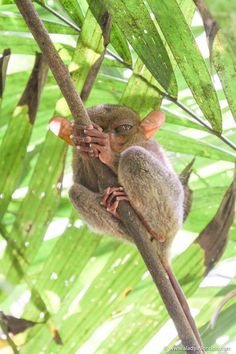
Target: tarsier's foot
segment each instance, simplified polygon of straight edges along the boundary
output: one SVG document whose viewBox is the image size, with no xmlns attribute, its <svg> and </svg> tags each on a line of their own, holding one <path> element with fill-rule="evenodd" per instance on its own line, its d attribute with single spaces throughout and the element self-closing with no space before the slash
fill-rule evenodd
<svg viewBox="0 0 236 354">
<path fill-rule="evenodd" d="M 107 208 L 105 209 L 115 217 L 119 219 L 121 219 L 120 218 L 117 212 L 117 209 L 119 205 L 119 202 L 123 200 L 129 200 L 128 197 L 124 191 L 123 187 L 109 187 L 104 190 L 103 199 L 102 197 L 101 205 Z"/>
<path fill-rule="evenodd" d="M 156 240 L 162 243 L 166 241 L 166 237 L 161 234 L 155 231 L 146 221 L 143 216 L 136 211 L 136 213 L 138 217 L 142 223 L 144 225 L 150 236 L 150 240 L 152 243 L 155 239 Z"/>
</svg>

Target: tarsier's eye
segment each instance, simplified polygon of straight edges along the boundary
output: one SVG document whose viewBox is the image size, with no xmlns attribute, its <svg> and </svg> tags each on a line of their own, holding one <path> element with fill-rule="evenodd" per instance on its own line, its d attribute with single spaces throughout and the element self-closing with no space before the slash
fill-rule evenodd
<svg viewBox="0 0 236 354">
<path fill-rule="evenodd" d="M 128 124 L 122 124 L 115 128 L 115 132 L 118 133 L 122 133 L 120 134 L 124 133 L 124 134 L 129 132 L 133 127 L 132 125 Z"/>
</svg>

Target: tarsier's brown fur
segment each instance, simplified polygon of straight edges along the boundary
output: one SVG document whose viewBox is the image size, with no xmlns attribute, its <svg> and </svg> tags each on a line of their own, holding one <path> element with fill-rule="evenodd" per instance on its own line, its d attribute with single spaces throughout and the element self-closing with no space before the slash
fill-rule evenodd
<svg viewBox="0 0 236 354">
<path fill-rule="evenodd" d="M 128 200 L 149 233 L 151 242 L 155 242 L 162 263 L 187 319 L 200 347 L 202 343 L 185 298 L 169 264 L 169 252 L 171 244 L 175 235 L 183 223 L 184 209 L 184 190 L 178 176 L 173 169 L 164 151 L 157 142 L 151 139 L 152 135 L 159 129 L 164 120 L 164 115 L 158 111 L 151 112 L 142 122 L 138 115 L 127 107 L 112 105 L 101 105 L 88 109 L 88 113 L 93 124 L 92 128 L 97 135 L 97 139 L 86 129 L 85 138 L 81 138 L 80 132 L 83 126 L 78 129 L 74 126 L 73 133 L 69 139 L 68 133 L 58 134 L 66 141 L 77 146 L 78 150 L 74 148 L 73 167 L 74 183 L 69 192 L 72 203 L 80 214 L 82 219 L 96 231 L 110 235 L 133 242 L 132 238 L 127 232 L 121 220 L 110 213 L 108 208 L 101 204 L 105 188 L 122 186 Z M 70 124 L 58 116 L 58 120 L 62 119 L 62 127 L 72 132 Z"/>
<path fill-rule="evenodd" d="M 111 167 L 114 174 L 114 186 L 123 186 L 131 204 L 136 211 L 143 216 L 148 225 L 165 239 L 163 249 L 167 251 L 174 236 L 182 224 L 183 218 L 183 203 L 184 197 L 183 188 L 177 175 L 172 168 L 163 149 L 153 140 L 147 139 L 139 127 L 140 123 L 140 118 L 136 113 L 125 107 L 119 106 L 101 105 L 88 110 L 91 121 L 102 127 L 105 133 L 110 133 L 114 134 L 112 149 L 114 156 L 114 165 Z M 74 180 L 75 183 L 70 190 L 70 196 L 74 205 L 84 220 L 93 228 L 100 233 L 104 233 L 116 236 L 132 242 L 132 238 L 126 233 L 121 222 L 117 220 L 104 209 L 100 204 L 101 198 L 104 188 L 109 186 L 100 185 L 99 176 L 93 168 L 90 159 L 81 157 L 80 151 L 74 149 L 74 156 L 73 164 Z M 134 126 L 131 130 L 122 134 L 114 130 L 117 126 L 127 124 Z"/>
</svg>

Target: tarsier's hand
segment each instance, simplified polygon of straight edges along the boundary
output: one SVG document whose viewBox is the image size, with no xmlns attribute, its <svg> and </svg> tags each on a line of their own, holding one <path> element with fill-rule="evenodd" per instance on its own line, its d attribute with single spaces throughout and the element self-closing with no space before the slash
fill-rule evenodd
<svg viewBox="0 0 236 354">
<path fill-rule="evenodd" d="M 82 155 L 92 158 L 98 158 L 105 164 L 112 165 L 112 152 L 110 146 L 109 135 L 103 132 L 102 128 L 98 125 L 94 123 L 88 126 L 76 124 L 73 124 L 73 130 L 72 137 L 75 147 L 80 151 Z M 82 130 L 84 135 L 81 135 Z"/>
</svg>

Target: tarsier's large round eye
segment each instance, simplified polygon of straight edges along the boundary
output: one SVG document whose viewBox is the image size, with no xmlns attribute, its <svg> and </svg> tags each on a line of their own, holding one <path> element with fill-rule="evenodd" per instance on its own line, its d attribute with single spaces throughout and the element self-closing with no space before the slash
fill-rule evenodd
<svg viewBox="0 0 236 354">
<path fill-rule="evenodd" d="M 115 132 L 118 133 L 124 134 L 129 132 L 133 127 L 132 125 L 128 124 L 122 124 L 115 128 Z"/>
</svg>

